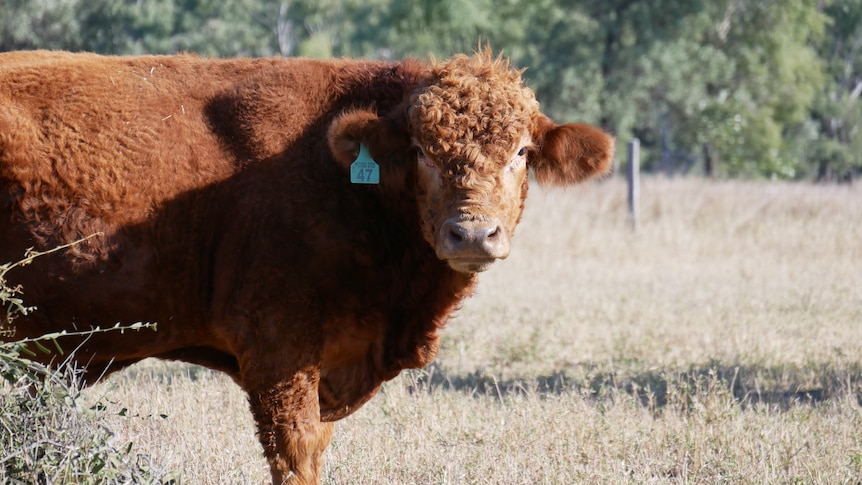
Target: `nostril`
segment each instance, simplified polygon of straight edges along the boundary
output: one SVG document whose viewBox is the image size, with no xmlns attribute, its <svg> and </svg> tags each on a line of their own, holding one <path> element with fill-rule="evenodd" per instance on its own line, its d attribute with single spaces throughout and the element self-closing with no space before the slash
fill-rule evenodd
<svg viewBox="0 0 862 485">
<path fill-rule="evenodd" d="M 499 226 L 495 226 L 487 232 L 486 237 L 486 239 L 492 240 L 497 238 L 497 237 L 499 233 Z"/>
<path fill-rule="evenodd" d="M 455 243 L 459 243 L 463 242 L 464 238 L 463 234 L 461 233 L 461 229 L 456 225 L 450 225 L 448 233 L 450 240 Z"/>
</svg>

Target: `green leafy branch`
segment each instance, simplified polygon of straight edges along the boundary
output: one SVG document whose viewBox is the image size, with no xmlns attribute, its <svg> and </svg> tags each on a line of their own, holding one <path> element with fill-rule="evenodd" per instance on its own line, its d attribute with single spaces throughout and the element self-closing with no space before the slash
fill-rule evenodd
<svg viewBox="0 0 862 485">
<path fill-rule="evenodd" d="M 64 245 L 58 246 L 49 250 L 43 251 L 36 251 L 32 247 L 26 250 L 24 258 L 16 262 L 0 264 L 0 300 L 6 307 L 6 316 L 5 321 L 7 325 L 19 315 L 26 315 L 35 310 L 36 306 L 25 306 L 23 300 L 16 295 L 21 295 L 22 289 L 20 285 L 11 287 L 7 284 L 6 277 L 8 272 L 17 267 L 23 267 L 32 263 L 36 258 L 73 247 L 95 237 L 105 235 L 101 231 L 91 235 Z M 10 332 L 12 329 L 4 329 L 0 324 L 0 337 L 15 335 L 4 334 L 4 332 Z"/>
<path fill-rule="evenodd" d="M 116 324 L 112 327 L 104 328 L 97 326 L 91 329 L 80 331 L 61 331 L 45 334 L 38 337 L 30 337 L 8 342 L 0 342 L 0 376 L 13 384 L 25 376 L 34 380 L 40 375 L 45 376 L 50 375 L 50 369 L 42 364 L 33 361 L 24 356 L 37 357 L 36 353 L 28 347 L 28 343 L 44 354 L 55 352 L 47 344 L 52 345 L 59 355 L 65 355 L 57 339 L 64 337 L 89 337 L 95 334 L 118 331 L 122 333 L 128 330 L 137 331 L 146 328 L 156 329 L 156 323 L 137 322 L 129 325 Z M 0 337 L 14 337 L 15 329 L 8 325 L 21 314 L 25 316 L 36 310 L 36 306 L 25 306 L 23 300 L 17 296 L 22 292 L 21 286 L 10 287 L 6 280 L 6 276 L 12 269 L 26 266 L 32 263 L 36 258 L 78 245 L 92 238 L 103 235 L 103 233 L 96 233 L 78 240 L 44 251 L 37 251 L 30 247 L 26 252 L 23 259 L 16 262 L 0 264 L 0 301 L 6 308 L 5 320 L 0 321 Z"/>
<path fill-rule="evenodd" d="M 50 354 L 54 351 L 44 344 L 49 341 L 60 355 L 65 355 L 57 340 L 62 337 L 84 336 L 89 337 L 95 334 L 117 331 L 123 333 L 128 330 L 136 331 L 147 328 L 156 329 L 157 323 L 148 323 L 138 322 L 133 324 L 124 326 L 119 323 L 107 328 L 96 327 L 83 331 L 62 331 L 45 334 L 39 337 L 27 338 L 5 343 L 0 343 L 0 377 L 13 384 L 17 383 L 23 376 L 35 382 L 40 376 L 48 376 L 52 374 L 51 369 L 44 365 L 26 358 L 22 354 L 37 357 L 36 353 L 26 346 L 31 343 L 38 350 L 46 354 Z"/>
</svg>

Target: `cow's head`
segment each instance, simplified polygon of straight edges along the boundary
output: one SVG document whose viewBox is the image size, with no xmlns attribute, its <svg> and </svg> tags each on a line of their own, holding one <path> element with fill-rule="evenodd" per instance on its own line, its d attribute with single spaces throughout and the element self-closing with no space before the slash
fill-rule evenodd
<svg viewBox="0 0 862 485">
<path fill-rule="evenodd" d="M 522 85 L 521 72 L 510 68 L 508 62 L 485 51 L 472 57 L 461 55 L 433 66 L 424 82 L 413 91 L 400 113 L 379 118 L 376 114 L 363 110 L 346 113 L 335 120 L 330 128 L 329 139 L 331 150 L 342 163 L 353 162 L 360 142 L 368 145 L 374 159 L 386 159 L 394 147 L 405 146 L 410 150 L 394 149 L 401 154 L 394 163 L 410 170 L 398 170 L 385 164 L 381 165 L 381 183 L 401 184 L 414 180 L 423 235 L 439 257 L 457 271 L 471 273 L 485 271 L 495 260 L 508 257 L 511 237 L 521 216 L 528 187 L 528 168 L 532 169 L 538 182 L 556 185 L 572 184 L 608 171 L 613 156 L 614 140 L 596 127 L 579 124 L 557 125 L 541 113 L 532 91 Z M 401 174 L 396 181 L 386 181 L 386 170 Z M 404 177 L 407 172 L 416 177 Z"/>
</svg>

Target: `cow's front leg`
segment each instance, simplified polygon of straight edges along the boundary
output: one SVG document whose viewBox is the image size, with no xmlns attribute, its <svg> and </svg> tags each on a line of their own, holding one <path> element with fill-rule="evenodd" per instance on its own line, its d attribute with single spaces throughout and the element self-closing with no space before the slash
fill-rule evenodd
<svg viewBox="0 0 862 485">
<path fill-rule="evenodd" d="M 292 485 L 318 484 L 323 460 L 323 454 L 332 437 L 332 423 L 321 423 L 320 416 L 316 375 L 300 373 L 287 380 L 248 392 L 251 409 L 258 426 L 260 440 L 271 468 L 273 484 L 288 484 Z"/>
</svg>

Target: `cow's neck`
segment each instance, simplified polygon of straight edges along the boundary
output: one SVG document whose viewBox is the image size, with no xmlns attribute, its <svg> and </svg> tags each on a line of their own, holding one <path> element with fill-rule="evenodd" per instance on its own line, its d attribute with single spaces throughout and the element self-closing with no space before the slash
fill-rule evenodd
<svg viewBox="0 0 862 485">
<path fill-rule="evenodd" d="M 405 197 L 400 197 L 398 201 L 382 201 L 382 205 L 387 208 L 388 226 L 407 234 L 398 248 L 393 248 L 391 272 L 392 298 L 390 303 L 383 366 L 389 379 L 405 368 L 420 368 L 430 363 L 436 355 L 439 348 L 439 332 L 463 300 L 471 294 L 477 281 L 476 275 L 457 272 L 440 260 L 421 234 L 419 217 L 415 208 L 415 193 L 405 188 Z"/>
<path fill-rule="evenodd" d="M 398 196 L 398 200 L 365 199 L 367 210 L 375 210 L 375 248 L 369 248 L 375 259 L 386 261 L 385 267 L 376 267 L 365 273 L 368 281 L 359 281 L 345 301 L 367 301 L 370 306 L 354 307 L 345 302 L 335 315 L 331 331 L 326 333 L 319 391 L 322 420 L 330 421 L 349 415 L 375 394 L 383 382 L 394 377 L 403 369 L 424 367 L 435 357 L 439 348 L 439 332 L 462 300 L 471 293 L 476 281 L 475 275 L 457 273 L 437 258 L 433 250 L 422 237 L 413 201 Z"/>
<path fill-rule="evenodd" d="M 403 289 L 401 298 L 395 303 L 389 323 L 387 338 L 385 364 L 386 369 L 394 374 L 405 368 L 422 368 L 433 360 L 439 350 L 439 332 L 463 300 L 472 293 L 476 280 L 475 276 L 456 272 L 444 265 L 440 265 L 436 257 L 421 262 L 417 267 L 416 281 Z"/>
</svg>

